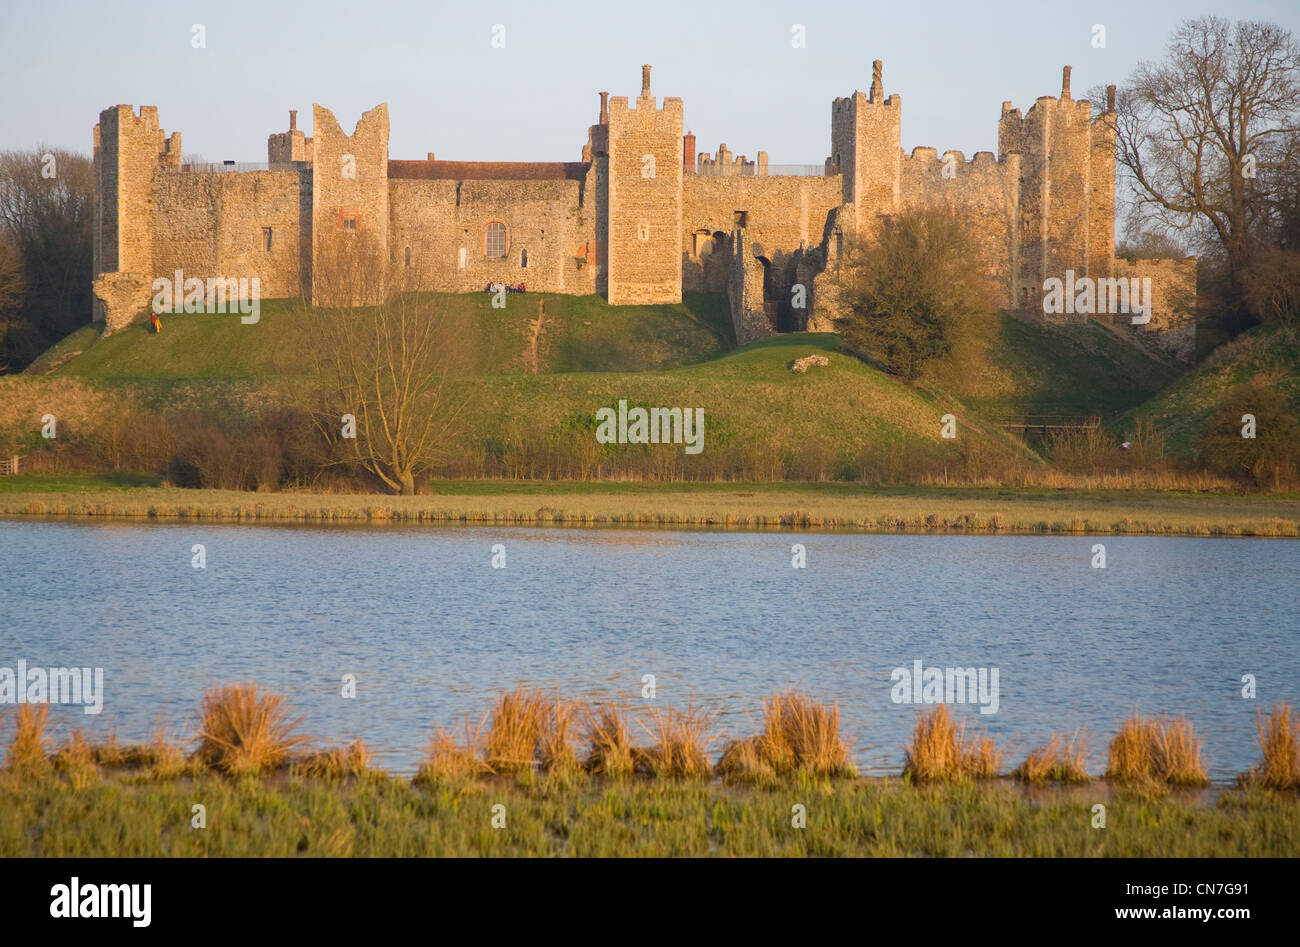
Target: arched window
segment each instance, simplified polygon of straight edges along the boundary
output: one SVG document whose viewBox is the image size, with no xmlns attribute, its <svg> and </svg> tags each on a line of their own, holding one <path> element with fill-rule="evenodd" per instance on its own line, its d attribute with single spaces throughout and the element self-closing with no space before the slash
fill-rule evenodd
<svg viewBox="0 0 1300 947">
<path fill-rule="evenodd" d="M 528 264 L 528 258 L 526 249 L 522 249 L 520 255 L 520 268 L 527 268 Z"/>
<path fill-rule="evenodd" d="M 496 259 L 502 259 L 506 256 L 507 246 L 507 231 L 505 225 L 499 221 L 492 221 L 487 224 L 484 230 L 484 255 L 489 258 Z"/>
</svg>

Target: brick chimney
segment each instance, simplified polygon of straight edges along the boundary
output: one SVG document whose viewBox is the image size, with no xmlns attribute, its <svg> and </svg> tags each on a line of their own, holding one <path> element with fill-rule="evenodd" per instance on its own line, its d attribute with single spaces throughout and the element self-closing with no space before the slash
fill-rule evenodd
<svg viewBox="0 0 1300 947">
<path fill-rule="evenodd" d="M 642 67 L 642 82 L 641 97 L 648 97 L 651 95 L 650 86 L 650 78 L 651 66 L 645 63 Z"/>
<path fill-rule="evenodd" d="M 688 132 L 683 138 L 683 166 L 685 173 L 694 173 L 694 167 L 696 139 L 692 132 Z"/>
<path fill-rule="evenodd" d="M 600 101 L 599 124 L 608 124 L 608 98 L 609 94 L 606 90 L 599 93 Z"/>
<path fill-rule="evenodd" d="M 289 130 L 292 131 L 296 130 L 296 124 L 297 110 L 289 110 L 290 122 L 289 126 Z"/>
<path fill-rule="evenodd" d="M 1070 82 L 1072 67 L 1066 64 L 1063 68 L 1062 88 L 1061 97 L 1062 101 L 1069 101 L 1071 97 L 1070 86 Z"/>
</svg>

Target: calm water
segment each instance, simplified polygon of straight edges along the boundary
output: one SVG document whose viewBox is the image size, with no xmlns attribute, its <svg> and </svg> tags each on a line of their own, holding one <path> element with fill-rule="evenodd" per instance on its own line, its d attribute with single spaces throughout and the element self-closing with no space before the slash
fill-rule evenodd
<svg viewBox="0 0 1300 947">
<path fill-rule="evenodd" d="M 1098 737 L 1094 771 L 1104 767 L 1102 740 L 1130 710 L 1186 712 L 1203 735 L 1215 780 L 1228 779 L 1255 761 L 1254 711 L 1279 699 L 1300 705 L 1300 542 L 1129 537 L 997 537 L 536 529 L 325 528 L 0 522 L 0 666 L 103 666 L 106 704 L 97 718 L 68 705 L 53 708 L 52 721 L 130 740 L 147 738 L 161 712 L 173 730 L 192 725 L 202 691 L 216 683 L 256 680 L 288 696 L 314 736 L 332 741 L 363 737 L 399 772 L 413 771 L 431 727 L 488 711 L 493 695 L 521 682 L 646 706 L 696 702 L 721 709 L 723 730 L 753 733 L 763 696 L 790 685 L 839 703 L 858 761 L 870 774 L 897 771 L 917 708 L 891 701 L 891 669 L 913 665 L 999 668 L 999 711 L 982 716 L 974 704 L 954 709 L 1011 746 L 1010 763 L 1053 730 L 1085 726 Z M 1259 700 L 1242 700 L 1240 679 L 1247 672 L 1258 678 Z M 1106 544 L 1108 569 L 1090 568 L 1091 546 Z M 357 699 L 340 698 L 340 677 L 357 675 Z M 807 549 L 807 569 L 791 569 L 791 544 Z M 207 569 L 191 567 L 191 545 L 206 545 Z M 645 674 L 656 676 L 657 700 L 640 697 Z M 495 543 L 505 544 L 507 568 L 490 567 Z"/>
</svg>

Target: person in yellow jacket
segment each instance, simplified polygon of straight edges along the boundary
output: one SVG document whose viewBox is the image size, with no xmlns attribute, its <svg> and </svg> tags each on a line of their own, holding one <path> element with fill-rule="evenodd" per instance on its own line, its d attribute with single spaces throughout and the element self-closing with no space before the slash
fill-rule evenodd
<svg viewBox="0 0 1300 947">
<path fill-rule="evenodd" d="M 150 319 L 151 329 L 154 334 L 160 334 L 162 325 L 161 321 L 156 313 L 152 313 Z"/>
</svg>

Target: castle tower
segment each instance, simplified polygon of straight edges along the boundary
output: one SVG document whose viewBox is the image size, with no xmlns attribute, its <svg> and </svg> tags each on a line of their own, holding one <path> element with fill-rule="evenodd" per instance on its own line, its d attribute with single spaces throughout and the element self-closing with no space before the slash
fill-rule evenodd
<svg viewBox="0 0 1300 947">
<path fill-rule="evenodd" d="M 608 116 L 609 165 L 608 182 L 608 302 L 617 305 L 681 302 L 682 294 L 682 246 L 683 106 L 681 98 L 665 98 L 660 109 L 650 90 L 650 65 L 644 65 L 642 75 L 642 89 L 633 108 L 625 96 L 609 99 Z"/>
<path fill-rule="evenodd" d="M 105 335 L 127 326 L 149 302 L 154 258 L 154 176 L 168 168 L 179 169 L 181 162 L 181 136 L 178 131 L 168 138 L 159 126 L 157 107 L 141 105 L 138 116 L 130 105 L 122 104 L 102 111 L 93 132 L 93 215 L 92 254 L 94 307 L 93 318 L 104 323 Z"/>
<path fill-rule="evenodd" d="M 311 160 L 312 139 L 305 136 L 304 132 L 297 128 L 297 110 L 290 110 L 289 131 L 281 133 L 274 133 L 268 136 L 268 162 L 272 165 L 296 162 L 305 162 Z"/>
<path fill-rule="evenodd" d="M 883 92 L 882 61 L 873 62 L 873 77 L 869 96 L 857 91 L 851 97 L 837 98 L 832 105 L 832 143 L 830 171 L 843 174 L 843 202 L 855 204 L 860 221 L 877 214 L 896 213 L 900 207 L 899 183 L 901 160 L 901 96 L 895 94 L 885 98 Z"/>
<path fill-rule="evenodd" d="M 324 261 L 336 259 L 333 254 L 363 250 L 367 258 L 367 271 L 372 275 L 385 273 L 389 265 L 388 248 L 389 218 L 388 164 L 389 118 L 385 102 L 363 114 L 351 135 L 344 133 L 333 113 L 318 105 L 313 105 L 312 170 L 312 300 L 320 301 L 322 280 L 328 277 L 317 269 Z"/>
<path fill-rule="evenodd" d="M 181 135 L 175 132 L 169 139 L 159 127 L 157 107 L 141 106 L 138 115 L 126 104 L 103 110 L 93 132 L 95 201 L 94 205 L 93 264 L 95 275 L 108 272 L 152 273 L 153 251 L 153 176 L 166 167 L 179 167 L 181 159 Z"/>
<path fill-rule="evenodd" d="M 1115 86 L 1110 84 L 1107 88 L 1107 103 L 1105 111 L 1092 120 L 1090 128 L 1091 145 L 1089 201 L 1089 275 L 1097 279 L 1113 276 L 1115 253 L 1116 174 L 1116 139 Z"/>
<path fill-rule="evenodd" d="M 1115 198 L 1114 122 L 1112 113 L 1103 114 L 1093 121 L 1091 103 L 1071 99 L 1070 66 L 1064 66 L 1061 97 L 1041 96 L 1024 116 L 1008 102 L 1003 104 L 999 127 L 999 154 L 1021 152 L 1021 240 L 1019 297 L 1022 304 L 1030 304 L 1041 295 L 1043 281 L 1049 277 L 1064 278 L 1067 269 L 1079 276 L 1102 276 L 1092 269 L 1101 266 L 1108 274 L 1114 247 L 1113 233 Z"/>
</svg>

